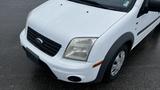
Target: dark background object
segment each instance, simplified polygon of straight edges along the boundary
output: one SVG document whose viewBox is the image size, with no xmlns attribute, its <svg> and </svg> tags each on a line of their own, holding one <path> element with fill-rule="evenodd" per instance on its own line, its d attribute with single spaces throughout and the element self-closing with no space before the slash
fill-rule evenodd
<svg viewBox="0 0 160 90">
<path fill-rule="evenodd" d="M 160 11 L 160 0 L 148 0 L 148 9 L 151 11 Z"/>
<path fill-rule="evenodd" d="M 160 89 L 160 77 L 159 79 L 160 73 L 160 27 L 158 27 L 134 49 L 129 58 L 119 78 L 110 83 L 103 82 L 98 84 L 91 85 L 85 84 L 72 84 L 63 82 L 53 79 L 51 74 L 45 69 L 38 65 L 34 63 L 26 57 L 25 53 L 21 47 L 19 43 L 19 35 L 22 29 L 24 28 L 27 16 L 30 10 L 31 10 L 47 0 L 1 0 L 0 3 L 0 90 L 98 90 L 138 90 L 136 89 L 143 90 L 147 90 Z"/>
</svg>

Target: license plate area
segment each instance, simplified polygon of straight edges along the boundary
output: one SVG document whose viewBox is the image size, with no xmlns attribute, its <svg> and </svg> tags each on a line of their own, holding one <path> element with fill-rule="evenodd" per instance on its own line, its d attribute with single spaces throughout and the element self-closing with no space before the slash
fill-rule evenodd
<svg viewBox="0 0 160 90">
<path fill-rule="evenodd" d="M 31 59 L 33 61 L 37 63 L 39 63 L 39 59 L 40 60 L 38 55 L 37 55 L 28 48 L 25 48 L 26 53 L 27 57 Z"/>
</svg>

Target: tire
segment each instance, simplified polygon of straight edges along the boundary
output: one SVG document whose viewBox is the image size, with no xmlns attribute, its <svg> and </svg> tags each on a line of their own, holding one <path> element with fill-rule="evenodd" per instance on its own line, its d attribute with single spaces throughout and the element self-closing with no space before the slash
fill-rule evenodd
<svg viewBox="0 0 160 90">
<path fill-rule="evenodd" d="M 105 72 L 104 79 L 103 80 L 111 81 L 117 78 L 118 77 L 120 72 L 121 72 L 122 68 L 123 65 L 129 53 L 129 47 L 128 49 L 127 45 L 123 45 L 123 46 L 116 50 L 112 56 L 111 55 L 111 59 L 109 63 Z M 117 69 L 116 67 L 117 64 Z"/>
</svg>

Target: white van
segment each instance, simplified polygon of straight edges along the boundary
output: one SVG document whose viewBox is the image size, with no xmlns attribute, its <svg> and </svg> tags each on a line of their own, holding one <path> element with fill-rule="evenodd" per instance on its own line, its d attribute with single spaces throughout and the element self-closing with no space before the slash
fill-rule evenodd
<svg viewBox="0 0 160 90">
<path fill-rule="evenodd" d="M 32 11 L 30 13 L 28 17 L 27 22 L 25 29 L 21 32 L 20 37 L 20 41 L 22 46 L 26 51 L 28 56 L 34 60 L 38 60 L 45 63 L 51 70 L 57 79 L 69 82 L 77 83 L 100 82 L 104 77 L 111 81 L 117 77 L 126 58 L 129 52 L 157 26 L 160 22 L 160 0 L 49 0 Z"/>
</svg>

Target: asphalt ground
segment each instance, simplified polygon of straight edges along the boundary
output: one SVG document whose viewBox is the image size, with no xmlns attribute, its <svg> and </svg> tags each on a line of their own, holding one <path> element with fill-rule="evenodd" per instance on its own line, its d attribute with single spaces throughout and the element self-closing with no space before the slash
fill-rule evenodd
<svg viewBox="0 0 160 90">
<path fill-rule="evenodd" d="M 34 63 L 26 57 L 26 56 L 23 50 L 20 45 L 19 40 L 19 35 L 21 31 L 24 28 L 26 21 L 27 16 L 28 12 L 47 0 L 0 0 L 0 90 L 160 90 L 160 26 L 159 26 L 140 43 L 132 52 L 128 59 L 127 64 L 125 64 L 122 72 L 120 75 L 120 77 L 113 81 L 109 83 L 105 82 L 89 85 L 91 84 L 72 84 L 53 79 L 49 71 Z"/>
</svg>

